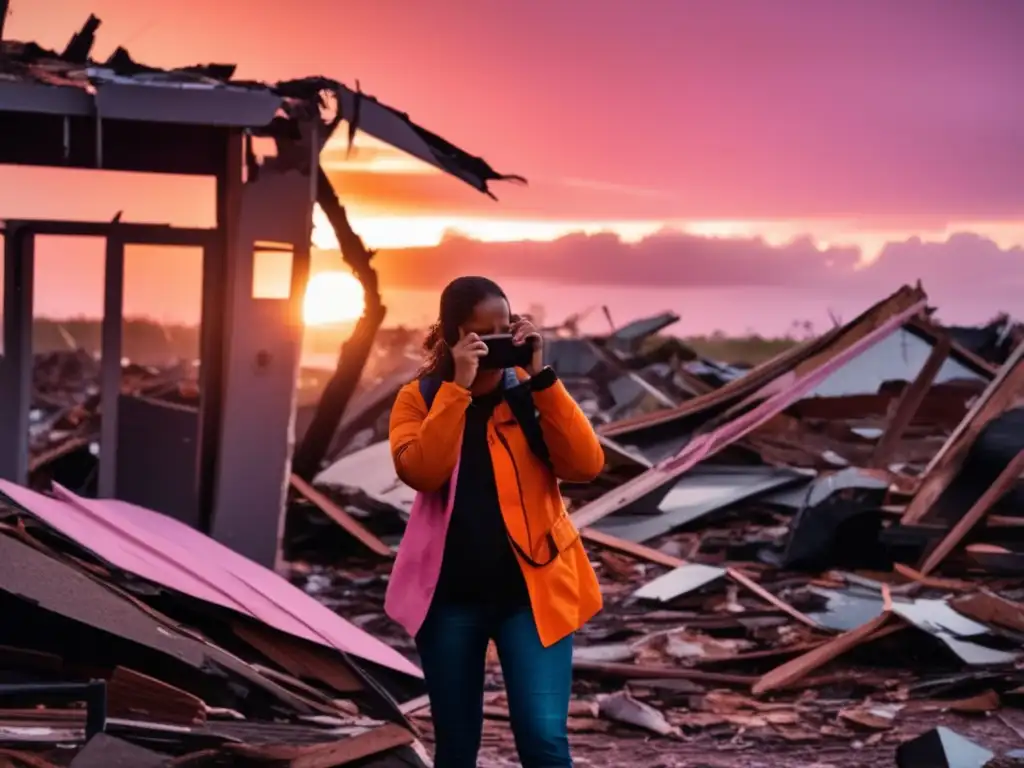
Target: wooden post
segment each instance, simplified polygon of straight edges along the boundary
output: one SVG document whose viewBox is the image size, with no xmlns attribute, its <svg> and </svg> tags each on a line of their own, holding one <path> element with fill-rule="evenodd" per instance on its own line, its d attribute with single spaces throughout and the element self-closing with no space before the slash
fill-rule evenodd
<svg viewBox="0 0 1024 768">
<path fill-rule="evenodd" d="M 5 23 L 9 8 L 9 0 L 0 0 L 0 41 L 2 41 Z"/>
<path fill-rule="evenodd" d="M 944 334 L 938 341 L 915 379 L 904 389 L 888 419 L 884 432 L 877 442 L 869 467 L 884 469 L 889 465 L 903 435 L 921 406 L 942 366 L 948 357 L 951 347 L 951 340 L 948 334 Z"/>
</svg>

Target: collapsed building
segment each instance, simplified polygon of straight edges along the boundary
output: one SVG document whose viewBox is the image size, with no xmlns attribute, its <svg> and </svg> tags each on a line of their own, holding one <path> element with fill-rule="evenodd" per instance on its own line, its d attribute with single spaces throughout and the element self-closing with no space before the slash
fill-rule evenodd
<svg viewBox="0 0 1024 768">
<path fill-rule="evenodd" d="M 985 727 L 984 713 L 1009 717 L 1021 702 L 1020 644 L 1024 636 L 1023 484 L 1024 344 L 1007 354 L 959 344 L 962 333 L 937 324 L 921 287 L 904 287 L 851 321 L 747 371 L 702 359 L 675 339 L 664 343 L 672 352 L 658 361 L 648 355 L 662 343 L 623 345 L 623 335 L 582 337 L 550 331 L 547 348 L 550 361 L 591 414 L 606 448 L 606 471 L 592 484 L 563 486 L 563 494 L 601 577 L 607 608 L 580 633 L 574 662 L 577 678 L 571 725 L 577 744 L 592 744 L 596 754 L 616 749 L 608 733 L 646 732 L 676 741 L 650 754 L 668 765 L 668 754 L 710 765 L 758 765 L 749 750 L 772 752 L 771 765 L 809 765 L 814 758 L 836 765 L 890 764 L 900 744 L 900 766 L 959 764 L 943 753 L 963 745 L 978 768 L 1015 745 Z M 350 411 L 346 446 L 316 479 L 318 504 L 299 504 L 291 510 L 289 545 L 306 586 L 343 612 L 377 616 L 368 626 L 398 649 L 411 649 L 380 612 L 384 579 L 415 495 L 394 474 L 381 415 L 399 383 L 384 375 L 365 387 L 362 412 Z M 511 754 L 501 693 L 488 698 L 494 749 Z M 635 760 L 643 746 L 627 741 L 608 763 Z M 664 329 L 675 315 L 631 323 L 631 328 Z M 707 755 L 734 751 L 741 763 L 712 762 Z M 953 730 L 912 741 L 939 721 Z M 380 558 L 351 570 L 370 545 Z M 859 751 L 855 762 L 842 762 L 852 743 Z M 339 567 L 324 549 L 346 553 Z M 955 733 L 965 729 L 986 747 Z M 425 727 L 424 712 L 411 713 Z"/>
<path fill-rule="evenodd" d="M 366 375 L 338 421 L 294 411 L 299 332 L 296 307 L 308 267 L 310 213 L 324 186 L 316 161 L 320 148 L 343 120 L 483 190 L 500 174 L 376 100 L 321 77 L 271 85 L 233 81 L 231 67 L 192 67 L 167 71 L 144 67 L 120 49 L 103 64 L 88 60 L 98 21 L 92 19 L 61 53 L 7 41 L 0 47 L 0 162 L 210 175 L 218 179 L 218 227 L 195 231 L 126 222 L 5 221 L 4 358 L 0 373 L 0 601 L 11 619 L 0 628 L 0 760 L 24 766 L 194 765 L 391 766 L 429 763 L 429 712 L 412 646 L 382 614 L 383 590 L 413 495 L 395 476 L 386 442 L 386 415 L 398 389 L 417 369 L 414 334 Z M 607 609 L 579 634 L 570 725 L 576 746 L 595 764 L 660 764 L 733 754 L 745 768 L 812 764 L 984 765 L 1012 759 L 1013 715 L 1024 687 L 1018 666 L 1024 619 L 1022 516 L 1024 340 L 1008 317 L 977 330 L 937 325 L 921 287 L 903 287 L 852 321 L 751 368 L 703 358 L 664 331 L 680 318 L 674 312 L 640 320 L 598 337 L 549 328 L 548 359 L 598 427 L 608 464 L 594 483 L 564 486 L 564 496 L 602 580 Z M 204 304 L 200 364 L 157 369 L 121 365 L 119 332 L 124 244 L 133 242 L 192 243 L 204 250 Z M 48 234 L 105 237 L 107 254 L 103 355 L 33 355 L 30 338 L 33 237 Z M 261 249 L 289 255 L 294 283 L 286 300 L 252 297 L 252 254 Z M 309 478 L 289 470 L 292 437 L 325 430 L 329 459 Z M 487 750 L 510 754 L 505 701 L 494 689 L 487 697 Z M 284 503 L 289 510 L 285 541 L 291 585 L 275 573 Z M 257 159 L 252 138 L 271 136 L 277 155 Z"/>
<path fill-rule="evenodd" d="M 216 226 L 204 229 L 132 222 L 113 212 L 109 221 L 3 219 L 3 354 L 0 370 L 0 591 L 6 619 L 0 629 L 0 763 L 36 766 L 188 765 L 405 766 L 430 762 L 400 703 L 422 694 L 421 673 L 412 662 L 276 575 L 285 500 L 300 478 L 291 473 L 294 409 L 301 337 L 300 304 L 308 276 L 313 205 L 320 203 L 341 241 L 343 257 L 368 287 L 367 346 L 384 315 L 368 256 L 319 162 L 320 152 L 342 122 L 348 123 L 349 142 L 360 129 L 488 194 L 488 182 L 508 177 L 412 121 L 407 115 L 337 81 L 316 77 L 269 84 L 234 79 L 235 66 L 201 65 L 165 70 L 140 64 L 122 47 L 101 63 L 90 58 L 100 20 L 92 16 L 61 52 L 0 38 L 0 164 L 205 176 L 216 180 Z M 198 361 L 160 370 L 122 364 L 124 251 L 131 244 L 190 246 L 202 250 L 202 306 Z M 105 243 L 102 353 L 35 356 L 32 344 L 35 244 L 37 237 L 92 237 Z M 262 254 L 286 260 L 291 280 L 284 297 L 261 295 L 254 287 L 255 260 Z M 261 155 L 259 141 L 274 148 Z"/>
</svg>

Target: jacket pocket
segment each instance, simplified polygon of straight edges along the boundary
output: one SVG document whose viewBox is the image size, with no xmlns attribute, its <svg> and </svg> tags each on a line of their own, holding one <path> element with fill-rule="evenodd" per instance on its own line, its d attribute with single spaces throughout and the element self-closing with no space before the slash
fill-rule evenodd
<svg viewBox="0 0 1024 768">
<path fill-rule="evenodd" d="M 580 538 L 580 533 L 567 513 L 563 510 L 550 529 L 549 536 L 549 540 L 560 555 L 567 550 Z"/>
</svg>

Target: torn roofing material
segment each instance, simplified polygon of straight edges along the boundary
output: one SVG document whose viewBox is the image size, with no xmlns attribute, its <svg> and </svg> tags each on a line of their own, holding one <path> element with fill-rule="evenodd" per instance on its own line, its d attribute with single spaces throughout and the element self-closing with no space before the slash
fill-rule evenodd
<svg viewBox="0 0 1024 768">
<path fill-rule="evenodd" d="M 742 413 L 695 437 L 674 456 L 573 513 L 572 518 L 577 527 L 586 527 L 656 490 L 769 421 L 808 393 L 835 370 L 893 332 L 927 305 L 922 291 L 905 288 L 857 321 L 867 327 L 848 327 L 832 339 L 837 348 L 825 347 L 796 367 L 762 383 L 741 402 L 739 406 L 751 406 Z M 729 388 L 727 383 L 713 395 Z"/>
<path fill-rule="evenodd" d="M 728 569 L 694 563 L 690 563 L 680 566 L 644 584 L 632 594 L 634 598 L 659 602 L 669 602 L 679 596 L 696 590 L 718 579 L 726 576 Z"/>
<path fill-rule="evenodd" d="M 633 433 L 648 428 L 680 421 L 690 417 L 712 417 L 764 398 L 795 380 L 804 379 L 810 371 L 817 370 L 847 348 L 856 345 L 859 353 L 870 347 L 860 344 L 863 336 L 870 336 L 874 343 L 881 339 L 876 332 L 879 325 L 887 327 L 886 336 L 893 332 L 892 317 L 899 316 L 905 322 L 926 308 L 926 297 L 922 289 L 905 286 L 889 297 L 875 305 L 847 325 L 833 329 L 819 337 L 792 348 L 756 367 L 743 376 L 728 382 L 716 390 L 689 400 L 674 409 L 623 420 L 600 429 L 607 437 Z M 855 355 L 843 357 L 842 364 L 829 366 L 829 376 Z M 807 394 L 828 377 L 824 376 L 807 389 Z"/>
<path fill-rule="evenodd" d="M 940 726 L 900 745 L 896 753 L 896 768 L 984 768 L 996 756 L 993 752 L 978 745 L 946 727 Z"/>
<path fill-rule="evenodd" d="M 354 91 L 335 81 L 326 81 L 337 96 L 342 119 L 348 120 L 350 141 L 356 130 L 361 130 L 374 137 L 462 180 L 485 194 L 494 197 L 488 187 L 488 181 L 504 181 L 527 182 L 522 176 L 499 174 L 484 159 L 472 155 L 412 121 L 408 115 L 382 103 L 358 90 Z M 278 84 L 278 89 L 283 91 L 290 83 Z"/>
<path fill-rule="evenodd" d="M 339 118 L 349 122 L 349 143 L 359 129 L 455 177 L 493 198 L 488 186 L 491 181 L 506 180 L 526 183 L 523 177 L 498 173 L 487 163 L 412 121 L 408 115 L 337 81 L 322 77 L 310 77 L 273 84 L 232 80 L 235 65 L 187 66 L 166 70 L 140 65 L 121 47 L 102 64 L 88 59 L 92 35 L 83 47 L 71 45 L 61 54 L 32 43 L 0 41 L 0 113 L 11 112 L 90 117 L 96 120 L 117 120 L 259 129 L 268 127 L 291 100 L 303 102 L 310 111 L 319 109 L 324 91 L 334 94 Z"/>
<path fill-rule="evenodd" d="M 631 541 L 644 543 L 696 520 L 703 516 L 737 503 L 790 485 L 807 483 L 807 477 L 789 469 L 768 467 L 713 467 L 697 467 L 679 479 L 655 505 L 657 514 L 645 514 L 648 510 L 637 510 L 637 514 L 627 514 L 628 509 L 623 509 L 621 514 L 606 518 L 595 525 L 600 531 Z"/>
<path fill-rule="evenodd" d="M 201 533 L 167 516 L 121 501 L 83 499 L 58 486 L 56 490 L 61 498 L 50 498 L 6 481 L 0 481 L 0 491 L 35 517 L 114 566 L 170 589 L 257 619 L 281 631 L 417 678 L 423 676 L 418 668 L 393 649 L 342 618 L 271 571 L 247 559 Z"/>
<path fill-rule="evenodd" d="M 1019 658 L 1019 654 L 985 646 L 972 640 L 992 636 L 992 631 L 986 626 L 966 617 L 944 600 L 930 599 L 904 600 L 894 599 L 890 611 L 913 627 L 928 633 L 940 641 L 965 664 L 973 666 L 1002 665 L 1012 664 Z M 856 589 L 841 591 L 815 589 L 814 592 L 826 598 L 828 603 L 824 612 L 808 614 L 824 627 L 845 632 L 853 630 L 883 615 L 886 611 L 883 598 L 880 594 Z"/>
<path fill-rule="evenodd" d="M 814 395 L 822 397 L 832 397 L 865 394 L 874 394 L 880 391 L 886 382 L 895 381 L 912 382 L 921 370 L 937 343 L 925 338 L 911 325 L 907 324 L 857 359 L 836 371 L 816 388 Z M 968 381 L 987 382 L 991 377 L 991 373 L 966 364 L 951 351 L 942 364 L 934 378 L 935 383 L 946 383 L 956 381 Z"/>
<path fill-rule="evenodd" d="M 613 350 L 625 354 L 637 351 L 642 342 L 680 320 L 680 316 L 673 312 L 665 312 L 654 316 L 635 320 L 613 331 L 607 338 L 606 344 Z"/>
<path fill-rule="evenodd" d="M 312 714 L 315 710 L 292 691 L 259 674 L 254 668 L 219 647 L 179 630 L 169 621 L 127 599 L 121 594 L 73 567 L 49 556 L 26 543 L 0 534 L 0 592 L 6 593 L 30 606 L 104 633 L 108 638 L 108 643 L 85 642 L 75 650 L 92 657 L 94 664 L 102 653 L 118 653 L 110 644 L 114 637 L 160 654 L 165 664 L 175 663 L 198 671 L 208 669 L 212 664 L 263 690 L 275 700 L 301 713 Z M 55 646 L 67 648 L 75 643 L 62 633 L 39 625 L 38 621 L 21 618 L 2 626 L 5 644 L 17 643 L 19 634 L 43 631 Z M 178 665 L 171 674 L 181 675 L 184 668 Z"/>
</svg>

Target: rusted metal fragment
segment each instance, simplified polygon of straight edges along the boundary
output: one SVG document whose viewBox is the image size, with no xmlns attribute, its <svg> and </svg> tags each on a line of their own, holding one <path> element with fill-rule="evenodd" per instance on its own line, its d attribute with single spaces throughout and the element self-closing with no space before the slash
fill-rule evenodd
<svg viewBox="0 0 1024 768">
<path fill-rule="evenodd" d="M 232 630 L 241 639 L 298 679 L 322 682 L 340 693 L 353 693 L 364 689 L 359 678 L 340 655 L 254 623 L 237 620 L 232 623 Z"/>
<path fill-rule="evenodd" d="M 163 681 L 124 667 L 118 666 L 108 680 L 108 712 L 110 717 L 157 721 L 188 726 L 206 722 L 206 705 L 200 698 Z"/>
</svg>

